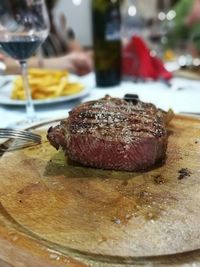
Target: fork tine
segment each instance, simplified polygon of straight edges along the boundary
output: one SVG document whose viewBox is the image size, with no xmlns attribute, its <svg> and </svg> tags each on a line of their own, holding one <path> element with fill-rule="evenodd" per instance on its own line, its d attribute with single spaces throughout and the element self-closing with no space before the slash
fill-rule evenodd
<svg viewBox="0 0 200 267">
<path fill-rule="evenodd" d="M 11 129 L 8 128 L 4 129 L 0 128 L 0 133 L 7 133 L 20 134 L 28 136 L 36 137 L 36 135 L 39 139 L 40 137 L 41 136 L 35 133 L 32 133 L 28 131 L 19 130 Z"/>
<path fill-rule="evenodd" d="M 41 143 L 41 139 L 28 138 L 23 136 L 19 136 L 7 135 L 0 135 L 0 139 L 1 137 L 4 138 L 9 138 L 22 141 L 27 142 L 32 142 L 40 144 Z"/>
<path fill-rule="evenodd" d="M 10 129 L 4 129 L 0 128 L 0 137 L 9 138 L 19 138 L 25 140 L 31 140 L 38 143 L 41 143 L 41 136 L 37 134 L 26 131 Z"/>
<path fill-rule="evenodd" d="M 39 136 L 41 135 L 31 132 L 30 132 L 27 130 L 20 130 L 8 128 L 0 128 L 0 132 L 6 132 L 19 133 L 31 135 L 35 135 Z"/>
<path fill-rule="evenodd" d="M 29 141 L 33 141 L 39 143 L 41 143 L 41 138 L 28 136 L 17 134 L 1 134 L 0 132 L 0 138 L 11 138 L 24 140 Z"/>
<path fill-rule="evenodd" d="M 40 138 L 40 135 L 27 132 L 20 132 L 14 131 L 16 132 L 12 131 L 1 131 L 0 129 L 0 134 L 9 134 L 18 135 L 32 137 Z"/>
<path fill-rule="evenodd" d="M 25 134 L 23 133 L 33 135 L 37 135 L 40 136 L 38 134 L 30 132 L 30 131 L 25 130 L 21 130 L 9 128 L 0 128 L 0 131 L 5 132 L 13 132 L 20 133 Z"/>
</svg>

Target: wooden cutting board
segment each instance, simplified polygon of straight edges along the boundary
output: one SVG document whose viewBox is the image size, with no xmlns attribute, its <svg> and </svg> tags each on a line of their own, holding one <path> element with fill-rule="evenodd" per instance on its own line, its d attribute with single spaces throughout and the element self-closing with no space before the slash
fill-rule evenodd
<svg viewBox="0 0 200 267">
<path fill-rule="evenodd" d="M 200 120 L 188 117 L 176 116 L 171 123 L 169 129 L 169 140 L 166 161 L 164 165 L 156 167 L 152 170 L 142 173 L 107 171 L 83 167 L 66 159 L 61 151 L 56 151 L 45 139 L 46 132 L 42 130 L 43 136 L 43 141 L 42 145 L 13 152 L 5 153 L 0 159 L 0 258 L 16 266 L 89 266 L 118 266 L 117 263 L 148 262 L 174 260 L 182 261 L 191 257 L 199 257 L 199 251 L 191 252 L 200 249 Z M 180 170 L 185 171 L 186 175 L 181 175 Z M 182 256 L 177 254 L 188 252 Z"/>
</svg>

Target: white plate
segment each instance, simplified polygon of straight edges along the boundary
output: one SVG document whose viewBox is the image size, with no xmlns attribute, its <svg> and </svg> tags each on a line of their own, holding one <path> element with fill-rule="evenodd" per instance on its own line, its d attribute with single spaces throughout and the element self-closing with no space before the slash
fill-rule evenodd
<svg viewBox="0 0 200 267">
<path fill-rule="evenodd" d="M 41 100 L 33 100 L 34 105 L 43 105 L 59 103 L 61 102 L 73 100 L 84 97 L 84 96 L 88 95 L 91 89 L 91 86 L 87 83 L 87 79 L 73 75 L 70 75 L 69 80 L 74 82 L 78 82 L 82 84 L 83 84 L 84 88 L 81 92 L 72 95 L 59 97 L 58 98 Z M 12 87 L 13 80 L 18 76 L 1 76 L 0 79 L 0 104 L 4 105 L 19 106 L 23 106 L 25 105 L 25 101 L 21 100 L 17 100 L 11 99 Z"/>
</svg>

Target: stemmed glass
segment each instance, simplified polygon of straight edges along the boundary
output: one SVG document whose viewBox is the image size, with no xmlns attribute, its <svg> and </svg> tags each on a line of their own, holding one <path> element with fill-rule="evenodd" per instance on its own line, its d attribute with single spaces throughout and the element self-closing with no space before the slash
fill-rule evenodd
<svg viewBox="0 0 200 267">
<path fill-rule="evenodd" d="M 0 0 L 0 48 L 5 52 L 11 57 L 19 62 L 21 66 L 23 82 L 24 89 L 26 100 L 26 113 L 27 115 L 26 122 L 32 122 L 36 120 L 36 116 L 32 99 L 31 95 L 31 91 L 28 83 L 27 68 L 27 59 L 31 57 L 35 52 L 38 47 L 42 44 L 48 35 L 49 31 L 49 20 L 47 11 L 46 6 L 44 0 Z"/>
</svg>

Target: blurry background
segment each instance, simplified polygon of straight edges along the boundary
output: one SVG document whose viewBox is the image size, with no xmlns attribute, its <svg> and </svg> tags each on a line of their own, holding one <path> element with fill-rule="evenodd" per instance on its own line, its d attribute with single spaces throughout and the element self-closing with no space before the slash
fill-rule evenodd
<svg viewBox="0 0 200 267">
<path fill-rule="evenodd" d="M 194 65 L 199 67 L 200 63 L 199 57 L 200 53 L 200 0 L 119 0 L 121 4 L 122 25 L 121 26 L 121 35 L 124 45 L 128 42 L 132 36 L 137 35 L 142 38 L 150 50 L 151 55 L 160 57 L 163 61 L 172 61 L 178 63 L 176 68 Z M 49 39 L 42 47 L 42 50 L 38 52 L 41 63 L 45 57 L 56 57 L 65 55 L 70 52 L 79 50 L 83 51 L 83 48 L 93 48 L 92 36 L 91 13 L 91 0 L 46 0 L 51 18 L 52 23 L 51 28 L 51 35 Z M 198 12 L 198 18 L 195 23 L 191 23 L 191 17 L 189 21 L 189 17 L 196 9 Z M 64 58 L 60 65 L 65 69 L 70 66 L 64 66 L 66 61 Z M 199 5 L 194 10 L 193 5 L 196 1 Z M 41 66 L 46 64 L 40 64 Z"/>
<path fill-rule="evenodd" d="M 76 37 L 82 45 L 87 47 L 92 45 L 91 24 L 91 0 L 59 0 L 55 9 L 55 17 L 59 18 L 62 13 L 66 16 L 68 26 L 73 28 Z M 56 23 L 59 29 L 59 22 L 57 19 Z"/>
<path fill-rule="evenodd" d="M 58 19 L 62 13 L 65 15 L 67 19 L 68 25 L 72 27 L 75 33 L 76 37 L 80 42 L 84 46 L 92 46 L 91 27 L 91 15 L 90 10 L 91 0 L 59 0 L 55 9 L 55 14 Z M 132 22 L 132 27 L 137 29 L 140 18 L 144 23 L 148 23 L 151 20 L 156 20 L 159 14 L 159 19 L 164 20 L 167 14 L 171 9 L 179 0 L 128 0 L 124 0 L 122 6 L 122 13 L 123 19 L 127 20 L 126 23 L 129 19 L 130 26 Z M 169 12 L 168 19 L 172 19 L 174 13 L 171 13 L 171 18 Z M 56 23 L 59 28 L 59 22 L 57 19 Z"/>
<path fill-rule="evenodd" d="M 194 66 L 194 64 L 200 65 L 199 61 L 200 47 L 200 20 L 192 25 L 187 24 L 188 17 L 192 9 L 194 0 L 122 0 L 122 5 L 121 9 L 122 17 L 122 34 L 123 40 L 128 40 L 134 34 L 138 35 L 144 39 L 149 47 L 153 55 L 158 56 L 166 61 L 171 61 L 175 60 L 178 64 L 178 66 Z M 68 26 L 72 28 L 75 34 L 75 36 L 82 46 L 88 48 L 92 47 L 91 24 L 91 0 L 58 0 L 55 10 L 56 23 L 59 29 L 59 18 L 61 14 L 64 14 L 67 20 Z"/>
</svg>

